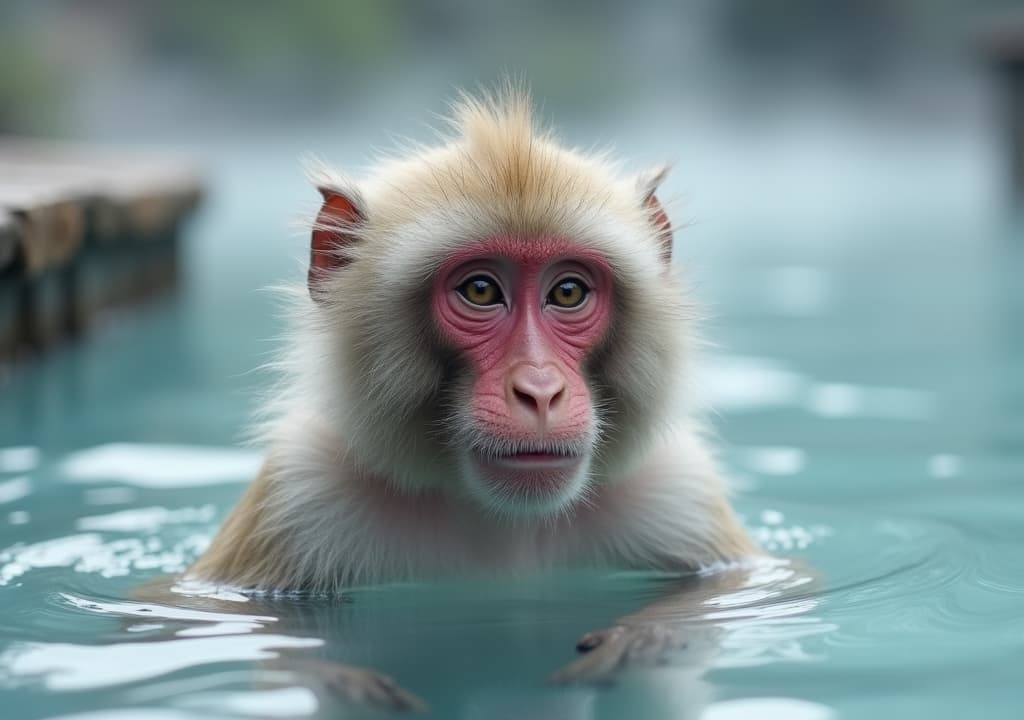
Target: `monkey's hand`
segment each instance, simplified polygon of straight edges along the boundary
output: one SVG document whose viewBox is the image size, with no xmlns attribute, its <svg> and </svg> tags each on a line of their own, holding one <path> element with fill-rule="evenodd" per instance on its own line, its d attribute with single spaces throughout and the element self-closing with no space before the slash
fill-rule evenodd
<svg viewBox="0 0 1024 720">
<path fill-rule="evenodd" d="M 428 706 L 422 699 L 400 687 L 391 677 L 369 669 L 322 661 L 303 661 L 302 672 L 312 674 L 319 682 L 320 688 L 334 698 L 355 704 L 375 706 L 387 710 L 397 712 L 424 712 L 428 710 Z"/>
<path fill-rule="evenodd" d="M 549 682 L 560 685 L 577 683 L 598 684 L 609 684 L 623 670 L 633 667 L 659 665 L 668 662 L 672 655 L 687 648 L 689 643 L 685 625 L 653 622 L 632 624 L 621 624 L 585 634 L 577 644 L 577 650 L 584 655 L 550 677 Z"/>
</svg>

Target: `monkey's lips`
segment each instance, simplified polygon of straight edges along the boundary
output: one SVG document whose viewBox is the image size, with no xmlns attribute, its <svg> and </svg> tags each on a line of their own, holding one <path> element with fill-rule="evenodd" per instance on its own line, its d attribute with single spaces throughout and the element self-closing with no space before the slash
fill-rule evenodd
<svg viewBox="0 0 1024 720">
<path fill-rule="evenodd" d="M 484 484 L 501 496 L 523 500 L 540 500 L 562 494 L 577 482 L 580 468 L 583 462 L 583 456 L 575 453 L 543 450 L 495 455 L 473 454 L 473 461 Z"/>
<path fill-rule="evenodd" d="M 493 464 L 514 469 L 537 469 L 577 466 L 581 459 L 578 455 L 574 455 L 551 452 L 523 452 L 506 455 L 496 456 L 487 459 Z"/>
</svg>

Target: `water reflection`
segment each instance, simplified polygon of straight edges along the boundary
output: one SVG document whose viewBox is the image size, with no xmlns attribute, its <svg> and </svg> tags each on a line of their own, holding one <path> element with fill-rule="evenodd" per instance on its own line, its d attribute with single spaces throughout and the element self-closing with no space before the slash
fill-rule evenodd
<svg viewBox="0 0 1024 720">
<path fill-rule="evenodd" d="M 117 481 L 141 487 L 153 488 L 194 486 L 225 482 L 249 482 L 256 474 L 262 460 L 258 452 L 224 448 L 172 445 L 113 443 L 72 453 L 61 464 L 62 473 L 73 482 L 96 482 Z"/>
<path fill-rule="evenodd" d="M 7 473 L 21 473 L 30 471 L 36 468 L 40 461 L 41 454 L 38 448 L 27 446 L 23 447 L 0 447 L 0 472 Z"/>
<path fill-rule="evenodd" d="M 924 421 L 933 417 L 937 409 L 934 394 L 925 391 L 899 387 L 869 386 L 850 383 L 816 381 L 776 359 L 733 355 L 709 355 L 702 364 L 698 389 L 701 401 L 720 411 L 737 412 L 754 412 L 774 408 L 794 407 L 824 418 L 852 418 L 896 419 Z"/>
<path fill-rule="evenodd" d="M 810 662 L 816 655 L 801 648 L 804 640 L 834 629 L 813 615 L 817 602 L 805 589 L 811 578 L 784 562 L 770 561 L 742 571 L 726 569 L 685 580 L 644 573 L 624 573 L 617 576 L 584 573 L 517 583 L 417 585 L 353 591 L 347 598 L 251 597 L 201 584 L 156 582 L 132 592 L 164 599 L 125 601 L 90 597 L 76 592 L 59 592 L 47 613 L 117 621 L 120 627 L 105 643 L 19 641 L 0 653 L 0 681 L 12 688 L 35 684 L 62 694 L 122 686 L 121 700 L 134 706 L 170 705 L 183 710 L 260 717 L 304 717 L 336 712 L 341 702 L 326 679 L 335 663 L 380 666 L 413 683 L 443 717 L 490 718 L 499 708 L 520 710 L 524 717 L 593 719 L 611 717 L 640 701 L 652 716 L 699 717 L 715 696 L 704 675 L 710 670 L 743 667 L 758 663 Z M 675 649 L 619 674 L 614 688 L 544 686 L 545 665 L 529 661 L 542 656 L 567 662 L 573 659 L 572 646 L 581 629 L 605 624 L 645 605 L 644 615 L 679 635 Z M 57 561 L 55 557 L 34 559 L 38 568 Z"/>
<path fill-rule="evenodd" d="M 935 413 L 934 398 L 928 393 L 905 388 L 867 387 L 843 383 L 820 383 L 811 387 L 805 402 L 808 409 L 814 414 L 829 418 L 853 417 L 894 418 L 913 420 L 926 420 Z"/>
<path fill-rule="evenodd" d="M 27 476 L 23 476 L 4 481 L 0 481 L 0 504 L 7 504 L 23 498 L 29 495 L 32 491 L 32 482 Z"/>
<path fill-rule="evenodd" d="M 837 715 L 832 709 L 825 705 L 792 698 L 768 697 L 756 697 L 718 702 L 711 706 L 703 716 L 703 720 L 749 720 L 754 717 L 760 720 L 830 720 Z"/>
<path fill-rule="evenodd" d="M 205 714 L 195 714 L 169 709 L 133 707 L 122 709 L 106 709 L 101 711 L 66 714 L 51 716 L 50 720 L 212 720 L 213 716 Z"/>
<path fill-rule="evenodd" d="M 292 718 L 314 715 L 321 706 L 314 692 L 304 687 L 285 687 L 276 689 L 229 692 L 195 692 L 193 687 L 190 695 L 177 701 L 181 707 L 207 713 L 225 713 L 256 718 Z"/>
<path fill-rule="evenodd" d="M 782 563 L 757 566 L 739 585 L 719 586 L 713 574 L 688 587 L 674 578 L 638 573 L 576 576 L 482 584 L 413 585 L 355 590 L 341 598 L 251 597 L 194 584 L 174 584 L 161 599 L 145 599 L 140 579 L 181 572 L 202 549 L 219 523 L 214 503 L 195 504 L 197 473 L 181 486 L 114 485 L 143 495 L 93 499 L 137 502 L 137 506 L 97 515 L 83 505 L 73 522 L 78 532 L 31 542 L 16 542 L 0 551 L 0 580 L 12 588 L 50 599 L 40 611 L 8 617 L 3 631 L 13 638 L 0 655 L 4 684 L 31 697 L 80 697 L 73 706 L 85 709 L 85 695 L 107 688 L 104 702 L 193 713 L 220 710 L 243 717 L 264 700 L 281 711 L 294 701 L 292 717 L 330 716 L 341 702 L 325 687 L 323 664 L 376 668 L 386 671 L 430 702 L 437 717 L 483 718 L 502 708 L 520 708 L 526 717 L 615 718 L 643 707 L 646 717 L 693 717 L 751 707 L 717 696 L 715 678 L 747 668 L 799 666 L 811 676 L 829 666 L 829 647 L 857 647 L 868 635 L 865 627 L 840 621 L 906 597 L 939 597 L 959 575 L 978 571 L 993 588 L 1001 581 L 957 550 L 964 544 L 952 529 L 897 517 L 875 517 L 777 502 L 756 504 L 746 516 L 749 530 L 766 549 L 784 555 L 797 553 L 826 572 L 818 581 Z M 674 642 L 661 667 L 644 667 L 622 675 L 613 687 L 546 687 L 545 677 L 576 659 L 572 647 L 582 633 L 609 625 L 642 609 L 671 628 Z M 786 477 L 812 466 L 813 458 L 796 447 L 739 448 L 737 459 L 759 475 Z M 764 712 L 781 712 L 791 700 L 794 713 L 827 710 L 825 705 L 774 697 Z M 118 463 L 97 463 L 90 482 L 113 482 Z M 922 609 L 920 623 L 957 615 L 942 606 Z M 203 448 L 208 457 L 232 457 L 231 451 Z M 64 587 L 56 592 L 46 582 L 56 572 Z M 68 462 L 52 466 L 65 481 Z M 56 694 L 36 696 L 34 687 Z M 209 488 L 223 487 L 222 474 Z"/>
<path fill-rule="evenodd" d="M 825 575 L 813 584 L 808 576 L 768 563 L 738 586 L 722 588 L 706 577 L 690 602 L 680 602 L 678 580 L 640 573 L 489 584 L 416 585 L 356 590 L 343 598 L 251 597 L 185 584 L 174 586 L 172 600 L 133 600 L 143 579 L 181 572 L 202 550 L 230 502 L 201 502 L 220 487 L 236 492 L 231 476 L 258 458 L 223 449 L 137 445 L 83 451 L 34 472 L 24 508 L 47 502 L 39 479 L 49 473 L 63 493 L 78 489 L 96 505 L 126 503 L 132 506 L 99 513 L 83 502 L 67 523 L 75 532 L 10 543 L 0 551 L 0 583 L 20 597 L 47 598 L 43 608 L 23 608 L 0 621 L 9 641 L 0 652 L 0 673 L 8 690 L 57 712 L 61 707 L 88 708 L 92 692 L 103 706 L 128 705 L 142 713 L 155 708 L 185 715 L 220 712 L 245 717 L 263 702 L 280 717 L 330 717 L 341 706 L 324 679 L 322 664 L 377 668 L 386 671 L 430 702 L 437 717 L 481 718 L 514 707 L 526 716 L 593 719 L 625 716 L 641 707 L 646 717 L 699 717 L 763 707 L 764 712 L 828 712 L 828 705 L 794 698 L 748 698 L 753 706 L 717 694 L 723 680 L 751 668 L 769 667 L 792 688 L 798 677 L 829 677 L 837 648 L 849 653 L 876 643 L 878 634 L 926 637 L 938 628 L 956 638 L 998 616 L 1019 625 L 999 599 L 1020 591 L 1010 567 L 973 556 L 955 528 L 908 518 L 764 501 L 739 506 L 754 537 L 772 553 L 805 557 Z M 582 634 L 652 605 L 672 628 L 678 647 L 664 656 L 665 665 L 624 673 L 612 687 L 546 687 L 545 677 L 574 660 L 573 645 Z M 798 446 L 742 446 L 734 452 L 738 466 L 776 481 L 821 474 L 820 457 Z M 127 473 L 145 474 L 154 458 L 220 458 L 176 484 L 172 473 L 122 480 Z M 930 471 L 934 483 L 961 470 L 959 454 L 937 453 L 917 457 L 919 472 Z M 990 595 L 986 599 L 960 595 L 963 582 Z"/>
<path fill-rule="evenodd" d="M 322 644 L 322 640 L 269 634 L 220 636 L 208 638 L 189 638 L 171 641 L 115 643 L 95 646 L 60 643 L 30 643 L 16 644 L 0 655 L 0 665 L 9 679 L 31 680 L 38 679 L 48 690 L 61 691 L 90 689 L 134 682 L 208 664 L 232 661 L 251 661 L 276 658 L 282 649 L 315 647 Z"/>
</svg>

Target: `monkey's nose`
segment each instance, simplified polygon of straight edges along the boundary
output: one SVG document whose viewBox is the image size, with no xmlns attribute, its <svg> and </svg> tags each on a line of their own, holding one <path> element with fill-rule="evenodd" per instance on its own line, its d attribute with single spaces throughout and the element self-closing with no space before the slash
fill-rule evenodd
<svg viewBox="0 0 1024 720">
<path fill-rule="evenodd" d="M 513 369 L 510 374 L 509 397 L 510 406 L 525 414 L 533 421 L 539 424 L 544 429 L 564 404 L 568 394 L 564 375 L 552 365 L 538 366 L 523 364 Z"/>
</svg>

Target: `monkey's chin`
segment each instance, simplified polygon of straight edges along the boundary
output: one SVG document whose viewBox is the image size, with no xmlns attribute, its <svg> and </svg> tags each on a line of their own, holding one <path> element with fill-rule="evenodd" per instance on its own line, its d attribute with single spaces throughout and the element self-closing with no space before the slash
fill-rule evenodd
<svg viewBox="0 0 1024 720">
<path fill-rule="evenodd" d="M 561 511 L 581 495 L 586 485 L 589 466 L 589 459 L 581 455 L 568 456 L 533 453 L 499 457 L 485 456 L 471 453 L 468 460 L 469 480 L 473 495 L 492 511 L 510 515 L 544 515 Z"/>
</svg>

